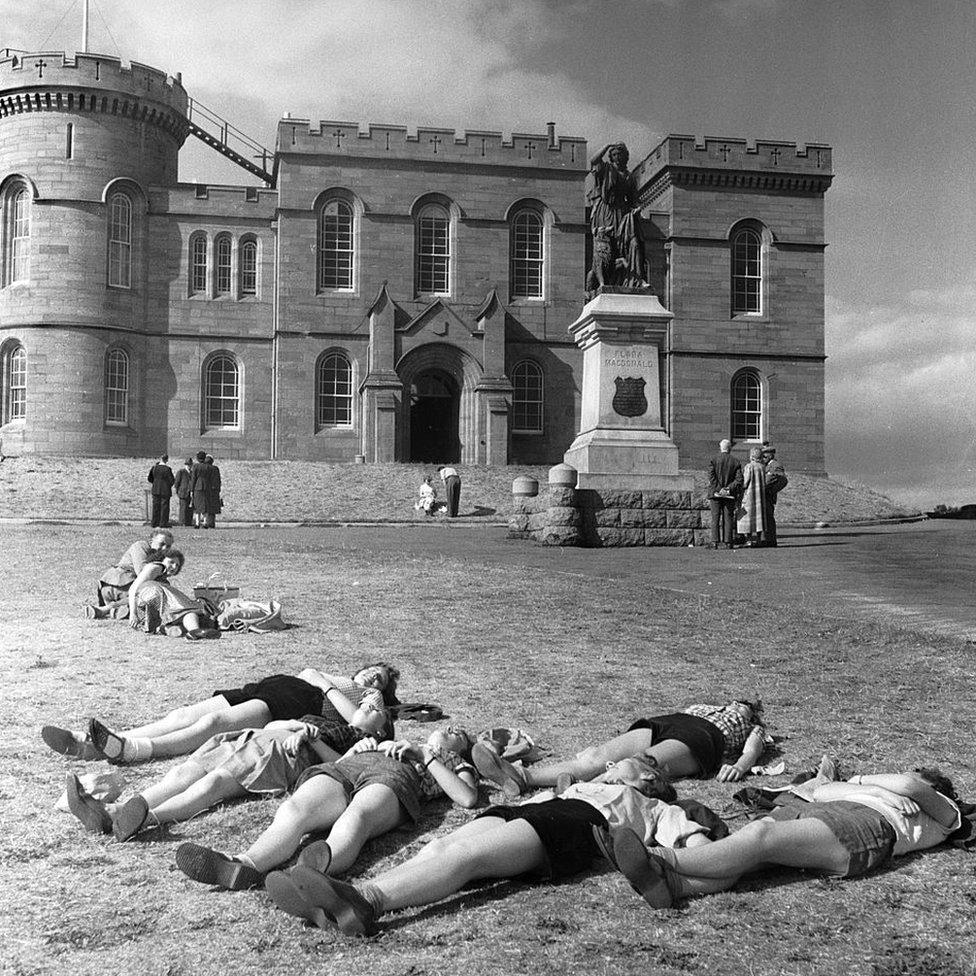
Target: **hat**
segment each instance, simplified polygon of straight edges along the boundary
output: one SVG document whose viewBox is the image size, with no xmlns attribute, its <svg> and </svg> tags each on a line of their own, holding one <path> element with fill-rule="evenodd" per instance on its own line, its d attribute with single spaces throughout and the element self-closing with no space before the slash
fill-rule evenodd
<svg viewBox="0 0 976 976">
<path fill-rule="evenodd" d="M 772 455 L 776 455 L 776 449 L 767 443 L 762 448 L 762 453 Z"/>
</svg>

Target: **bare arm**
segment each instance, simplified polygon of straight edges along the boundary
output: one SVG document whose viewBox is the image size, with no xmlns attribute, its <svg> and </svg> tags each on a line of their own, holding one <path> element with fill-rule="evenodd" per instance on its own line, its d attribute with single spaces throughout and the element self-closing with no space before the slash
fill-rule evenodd
<svg viewBox="0 0 976 976">
<path fill-rule="evenodd" d="M 473 775 L 468 770 L 458 774 L 442 762 L 438 755 L 431 747 L 424 745 L 421 751 L 423 762 L 433 778 L 444 792 L 453 802 L 466 809 L 471 809 L 476 806 L 478 799 L 478 791 L 476 782 Z"/>
<path fill-rule="evenodd" d="M 148 581 L 154 580 L 163 574 L 163 566 L 159 563 L 152 562 L 146 564 L 140 569 L 136 578 L 128 589 L 128 599 L 130 623 L 135 627 L 136 609 L 136 599 L 139 588 Z"/>
<path fill-rule="evenodd" d="M 597 168 L 603 161 L 605 155 L 614 143 L 608 143 L 592 157 L 589 164 L 591 169 Z"/>
<path fill-rule="evenodd" d="M 954 804 L 919 776 L 911 773 L 891 774 L 872 774 L 854 777 L 854 781 L 846 783 L 827 783 L 817 787 L 813 795 L 815 800 L 854 798 L 858 795 L 872 795 L 888 802 L 909 816 L 920 809 L 943 826 L 953 826 L 959 813 Z"/>
<path fill-rule="evenodd" d="M 748 737 L 738 760 L 733 764 L 723 764 L 717 775 L 717 779 L 721 781 L 737 781 L 743 779 L 761 756 L 765 748 L 765 742 L 763 732 L 755 727 Z"/>
</svg>

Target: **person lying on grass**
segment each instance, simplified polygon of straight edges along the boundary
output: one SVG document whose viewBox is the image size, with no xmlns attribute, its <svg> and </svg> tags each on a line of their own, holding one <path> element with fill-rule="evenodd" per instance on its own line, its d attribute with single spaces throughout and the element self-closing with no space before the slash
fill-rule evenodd
<svg viewBox="0 0 976 976">
<path fill-rule="evenodd" d="M 686 777 L 717 778 L 723 782 L 744 779 L 772 739 L 765 729 L 761 703 L 737 700 L 724 705 L 695 704 L 678 713 L 654 716 L 634 722 L 628 731 L 601 744 L 589 747 L 572 759 L 525 768 L 506 762 L 490 749 L 475 746 L 472 759 L 480 774 L 514 797 L 539 787 L 551 787 L 564 780 L 589 781 L 602 774 L 608 762 L 618 762 L 628 757 L 643 756 L 654 760 L 659 768 L 671 779 Z"/>
<path fill-rule="evenodd" d="M 635 833 L 624 829 L 613 834 L 613 851 L 616 864 L 635 890 L 654 908 L 670 908 L 686 896 L 729 890 L 742 875 L 773 866 L 802 868 L 838 877 L 856 877 L 887 863 L 894 856 L 938 846 L 962 826 L 962 817 L 953 785 L 939 770 L 921 768 L 906 773 L 859 775 L 846 782 L 821 782 L 812 790 L 813 802 L 798 801 L 780 808 L 706 848 L 683 851 L 647 851 Z"/>
<path fill-rule="evenodd" d="M 69 809 L 91 833 L 113 834 L 118 841 L 129 840 L 142 830 L 154 828 L 169 822 L 185 821 L 218 804 L 239 797 L 283 794 L 292 790 L 302 773 L 316 763 L 335 761 L 366 734 L 363 730 L 342 722 L 332 722 L 309 714 L 301 719 L 270 722 L 265 728 L 223 733 L 211 737 L 183 763 L 167 772 L 161 780 L 126 800 L 114 803 L 103 803 L 85 791 L 75 773 L 67 776 L 67 799 Z"/>
<path fill-rule="evenodd" d="M 395 692 L 400 672 L 389 663 L 382 662 L 362 667 L 350 678 L 323 673 L 311 668 L 303 670 L 298 676 L 272 675 L 238 689 L 218 691 L 210 698 L 173 710 L 160 720 L 119 733 L 95 719 L 90 720 L 88 737 L 56 726 L 45 726 L 40 733 L 50 749 L 72 758 L 104 759 L 121 764 L 190 754 L 215 734 L 265 727 L 269 722 L 296 719 L 308 713 L 336 721 L 343 720 L 371 734 L 382 732 L 388 721 L 386 707 L 398 704 Z"/>
<path fill-rule="evenodd" d="M 300 777 L 294 793 L 280 805 L 271 825 L 245 852 L 232 857 L 198 844 L 184 843 L 176 851 L 176 862 L 181 871 L 193 880 L 231 890 L 242 890 L 262 885 L 266 873 L 289 859 L 297 851 L 304 835 L 328 829 L 328 839 L 312 842 L 300 853 L 300 862 L 320 872 L 341 873 L 352 867 L 366 841 L 418 819 L 422 803 L 445 796 L 468 810 L 476 805 L 478 797 L 476 772 L 463 756 L 470 751 L 471 738 L 461 731 L 434 731 L 423 746 L 401 741 L 361 740 L 338 761 L 309 767 Z"/>
<path fill-rule="evenodd" d="M 710 846 L 708 828 L 692 819 L 681 807 L 672 804 L 676 791 L 648 759 L 629 758 L 612 765 L 593 781 L 572 785 L 558 797 L 549 791 L 516 806 L 493 806 L 447 836 L 435 839 L 405 863 L 355 887 L 324 874 L 301 860 L 292 870 L 269 873 L 265 888 L 279 908 L 324 928 L 336 927 L 347 936 L 372 934 L 382 913 L 441 901 L 473 881 L 533 876 L 560 881 L 585 871 L 607 851 L 609 827 L 628 826 L 648 844 Z M 714 823 L 715 815 L 696 804 Z"/>
</svg>

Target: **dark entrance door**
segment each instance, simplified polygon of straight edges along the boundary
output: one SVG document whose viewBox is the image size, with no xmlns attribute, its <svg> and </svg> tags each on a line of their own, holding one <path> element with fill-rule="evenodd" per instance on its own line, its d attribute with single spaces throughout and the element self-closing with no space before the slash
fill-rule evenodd
<svg viewBox="0 0 976 976">
<path fill-rule="evenodd" d="M 445 373 L 434 369 L 421 374 L 411 386 L 410 397 L 410 460 L 416 462 L 455 462 L 460 460 L 460 446 L 458 434 L 459 394 L 453 380 Z"/>
</svg>

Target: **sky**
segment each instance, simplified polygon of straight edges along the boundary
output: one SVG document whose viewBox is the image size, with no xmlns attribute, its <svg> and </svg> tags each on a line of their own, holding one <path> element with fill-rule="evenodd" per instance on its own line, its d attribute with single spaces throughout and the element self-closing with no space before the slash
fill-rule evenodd
<svg viewBox="0 0 976 976">
<path fill-rule="evenodd" d="M 180 73 L 190 95 L 272 148 L 276 121 L 287 112 L 301 118 L 542 133 L 550 120 L 561 134 L 586 137 L 592 147 L 624 139 L 638 161 L 668 133 L 823 143 L 833 146 L 835 181 L 826 196 L 827 468 L 832 477 L 882 490 L 899 501 L 917 505 L 976 502 L 976 68 L 976 2 L 972 0 L 232 0 L 92 0 L 90 50 Z M 80 47 L 81 0 L 0 0 L 0 46 L 70 52 Z M 245 175 L 199 144 L 182 153 L 181 179 L 248 183 Z"/>
</svg>

